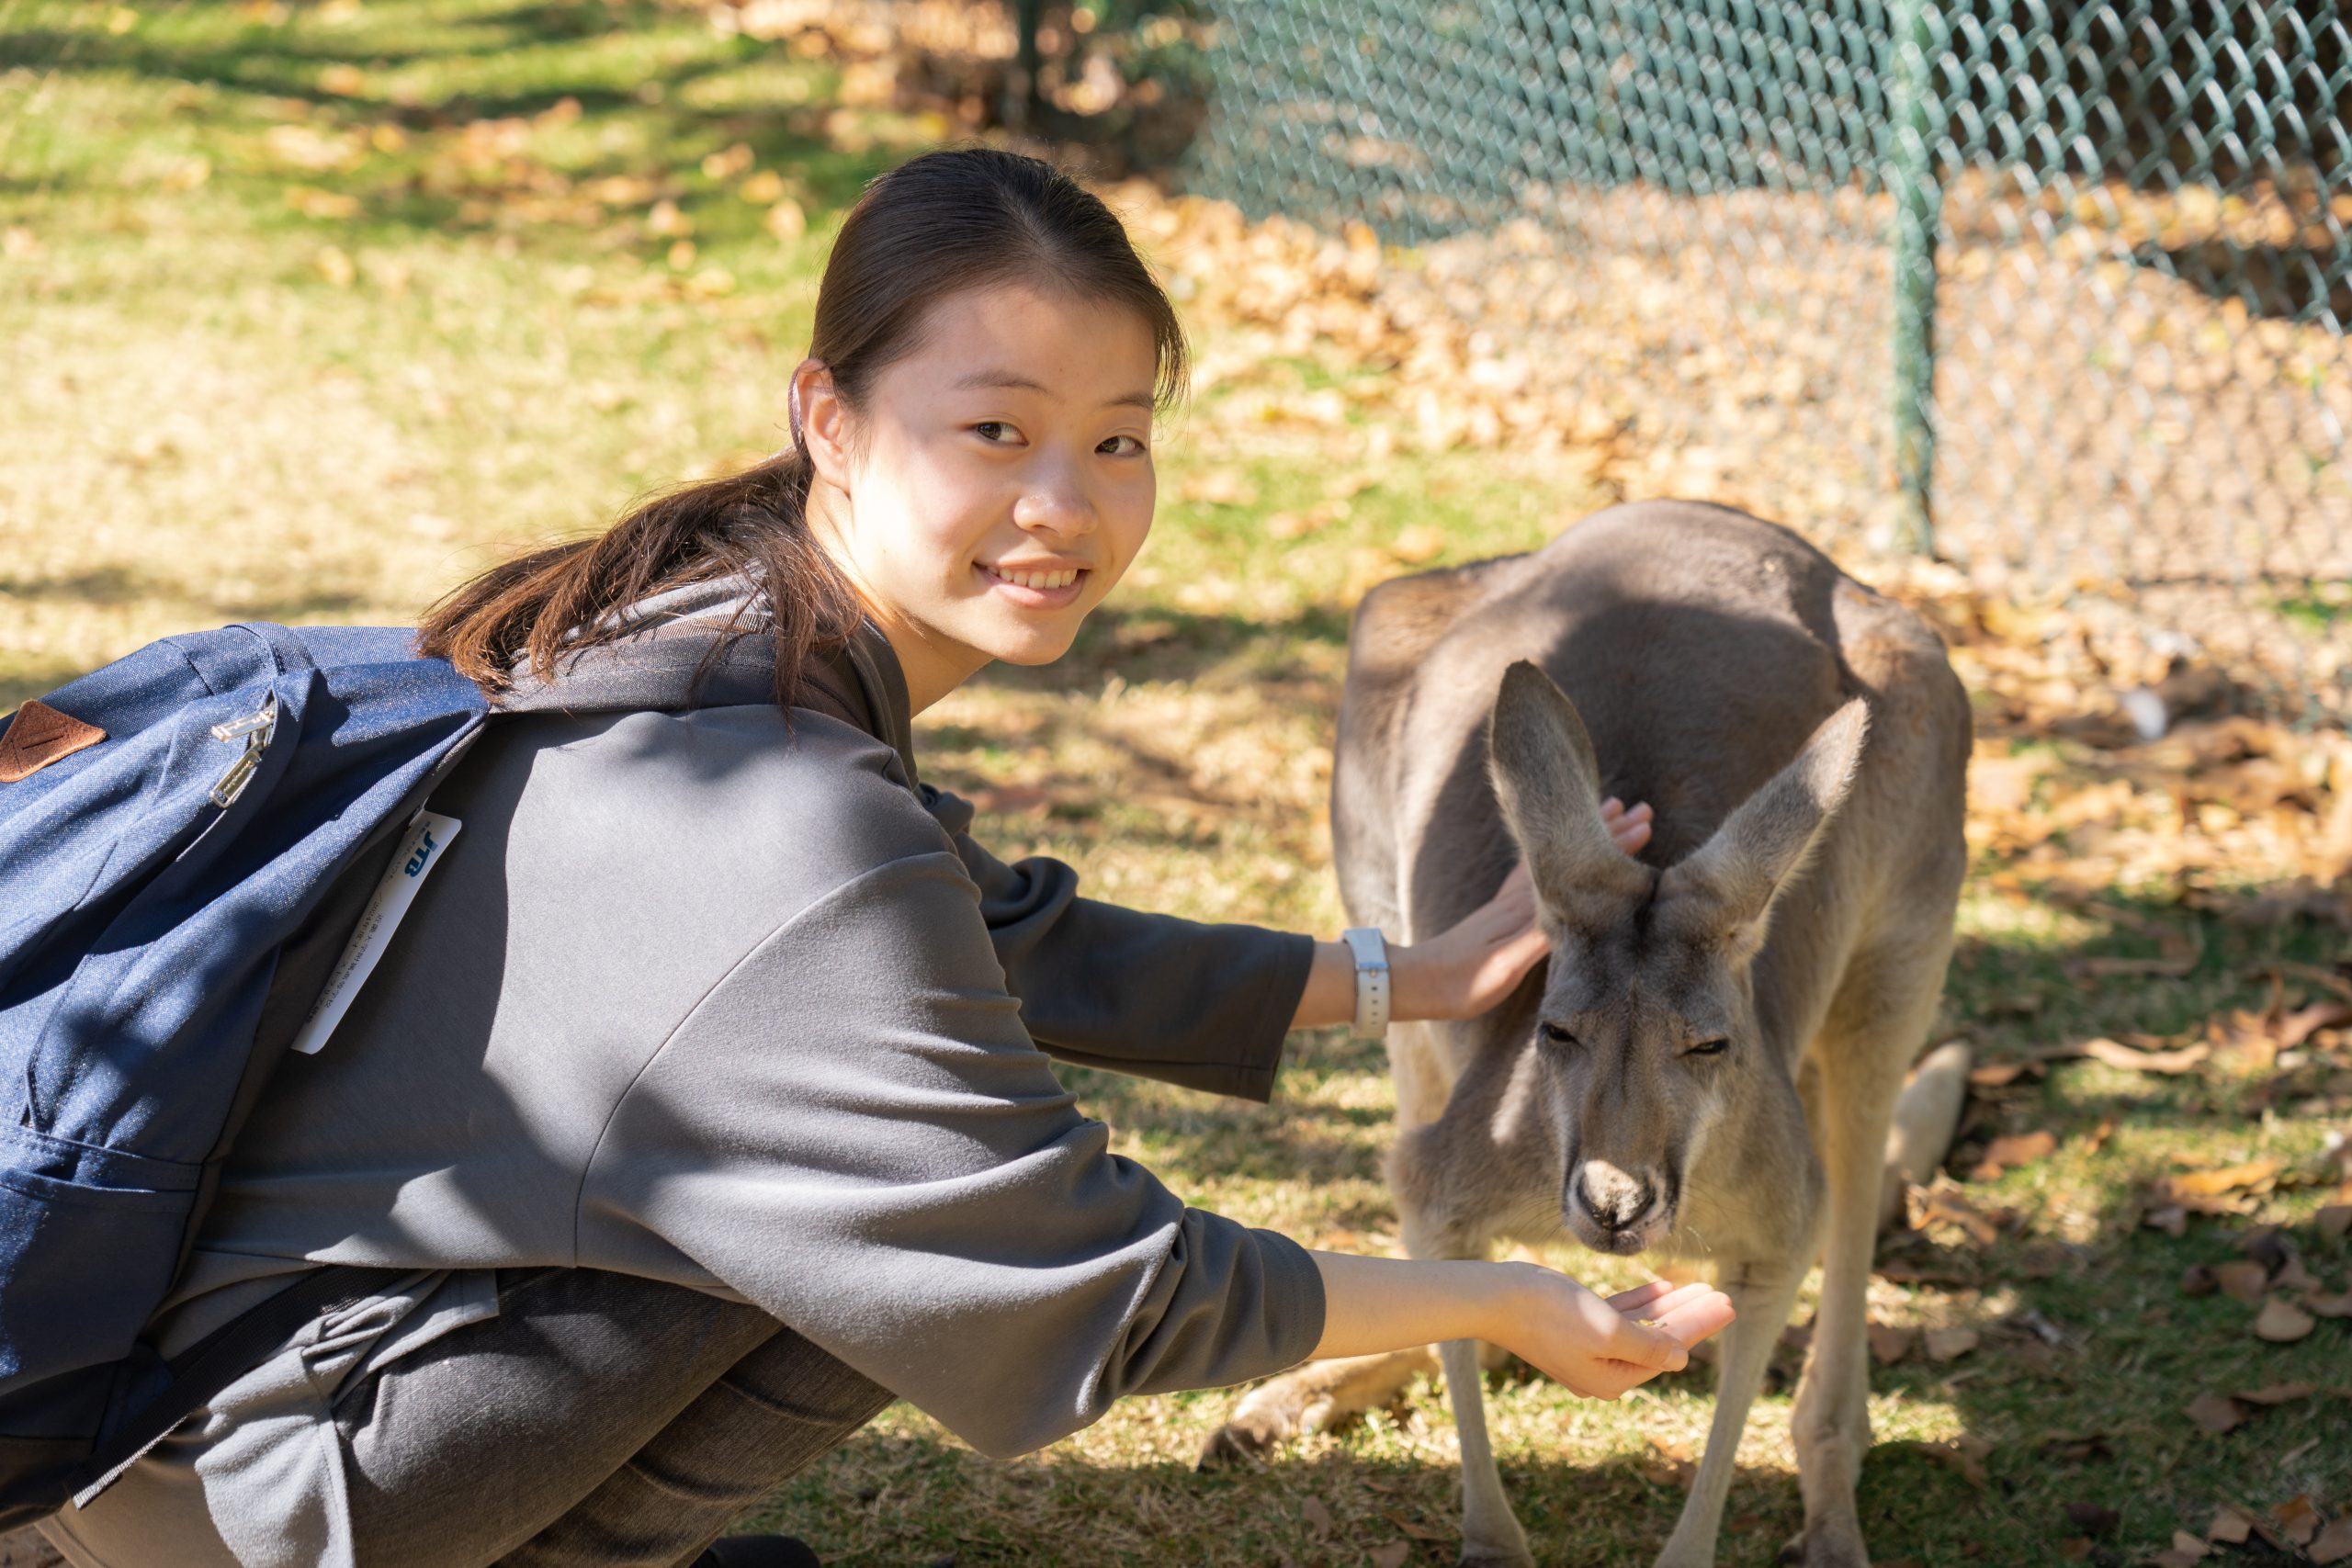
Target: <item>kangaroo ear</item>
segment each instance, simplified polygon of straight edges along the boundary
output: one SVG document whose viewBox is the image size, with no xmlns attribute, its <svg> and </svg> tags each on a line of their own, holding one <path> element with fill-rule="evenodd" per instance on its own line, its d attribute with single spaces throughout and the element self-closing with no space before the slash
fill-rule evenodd
<svg viewBox="0 0 2352 1568">
<path fill-rule="evenodd" d="M 1846 704 L 1819 726 L 1795 758 L 1742 804 L 1693 855 L 1669 870 L 1661 886 L 1661 898 L 1692 899 L 1699 922 L 1743 956 L 1763 944 L 1773 903 L 1806 862 L 1825 826 L 1847 798 L 1866 739 L 1869 708 L 1859 697 Z"/>
<path fill-rule="evenodd" d="M 1528 862 L 1540 903 L 1557 916 L 1592 895 L 1646 887 L 1646 876 L 1612 841 L 1600 814 L 1600 770 L 1589 734 L 1574 706 L 1549 676 L 1532 663 L 1522 660 L 1506 670 L 1489 726 L 1489 757 L 1493 782 L 1506 823 Z"/>
</svg>

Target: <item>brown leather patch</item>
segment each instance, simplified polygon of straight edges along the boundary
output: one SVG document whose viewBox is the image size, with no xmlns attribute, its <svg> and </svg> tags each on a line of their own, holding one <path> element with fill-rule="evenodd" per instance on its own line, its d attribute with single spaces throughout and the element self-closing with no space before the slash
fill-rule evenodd
<svg viewBox="0 0 2352 1568">
<path fill-rule="evenodd" d="M 74 718 L 35 699 L 23 704 L 4 734 L 0 734 L 0 784 L 20 782 L 51 763 L 107 739 L 106 730 Z"/>
</svg>

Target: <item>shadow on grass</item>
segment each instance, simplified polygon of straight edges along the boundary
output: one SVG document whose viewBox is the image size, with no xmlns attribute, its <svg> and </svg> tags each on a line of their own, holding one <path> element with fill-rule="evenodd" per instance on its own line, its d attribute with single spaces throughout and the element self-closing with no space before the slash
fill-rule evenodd
<svg viewBox="0 0 2352 1568">
<path fill-rule="evenodd" d="M 588 123 L 632 121 L 639 133 L 563 175 L 584 180 L 613 174 L 686 175 L 706 154 L 740 141 L 752 148 L 759 166 L 786 172 L 819 222 L 909 151 L 885 144 L 839 145 L 825 127 L 831 105 L 811 90 L 792 100 L 695 105 L 697 85 L 743 67 L 784 63 L 806 90 L 832 67 L 786 57 L 781 45 L 718 36 L 673 6 L 617 3 L 610 6 L 492 5 L 455 17 L 402 7 L 371 8 L 368 21 L 339 31 L 242 22 L 231 6 L 182 6 L 126 35 L 46 28 L 0 32 L 0 64 L 74 74 L 126 74 L 161 84 L 193 84 L 310 105 L 314 120 L 432 132 L 481 120 L 537 117 L 570 100 Z M 502 199 L 497 170 L 469 168 L 454 185 L 418 179 L 415 159 L 397 156 L 346 172 L 312 170 L 301 181 L 361 200 L 368 228 L 438 232 L 483 226 L 464 217 L 468 199 Z M 755 233 L 763 212 L 707 180 L 671 192 L 709 236 Z M 362 65 L 372 85 L 362 96 L 326 90 L 321 77 L 329 65 Z M 380 80 L 400 72 L 423 76 L 428 85 L 391 91 Z"/>
<path fill-rule="evenodd" d="M 1199 1472 L 1187 1462 L 1098 1463 L 1057 1451 L 1048 1462 L 987 1461 L 938 1436 L 868 1430 L 788 1483 L 752 1517 L 763 1527 L 804 1535 L 830 1563 L 1013 1562 L 1036 1564 L 1358 1562 L 1375 1548 L 1401 1539 L 1424 1542 L 1418 1562 L 1451 1561 L 1459 1526 L 1453 1465 L 1436 1460 L 1357 1453 L 1344 1447 L 1310 1459 L 1279 1455 L 1263 1466 Z M 1503 1476 L 1541 1552 L 1545 1538 L 1574 1540 L 1580 1562 L 1646 1562 L 1659 1519 L 1669 1525 L 1681 1495 L 1640 1461 L 1621 1460 L 1582 1469 L 1506 1459 Z M 1735 1515 L 1760 1534 L 1793 1526 L 1770 1499 L 1792 1483 L 1783 1472 L 1743 1469 L 1732 1497 Z M 1327 1511 L 1329 1525 L 1313 1518 L 1314 1504 Z"/>
<path fill-rule="evenodd" d="M 1281 621 L 1258 621 L 1237 615 L 1105 605 L 1088 617 L 1069 652 L 1051 664 L 1033 667 L 993 664 L 976 678 L 979 684 L 1015 691 L 1094 694 L 1114 675 L 1132 685 L 1147 682 L 1182 682 L 1210 685 L 1308 681 L 1323 685 L 1325 661 L 1309 657 L 1310 649 L 1330 652 L 1345 648 L 1351 619 L 1346 610 L 1317 604 Z"/>
<path fill-rule="evenodd" d="M 320 86 L 319 73 L 327 66 L 360 62 L 376 73 L 438 63 L 467 64 L 506 60 L 520 50 L 639 37 L 679 23 L 677 15 L 652 5 L 598 6 L 518 5 L 431 21 L 435 30 L 451 35 L 447 42 L 400 44 L 379 36 L 379 28 L 347 29 L 297 28 L 237 17 L 232 6 L 169 8 L 139 32 L 23 28 L 0 34 L 0 64 L 70 72 L 113 72 L 256 93 L 339 108 L 376 107 Z M 553 81 L 524 90 L 452 95 L 429 104 L 382 105 L 394 115 L 460 118 L 538 113 L 568 96 L 590 110 L 638 101 L 631 90 L 586 81 Z M 695 71 L 645 75 L 640 81 L 674 85 L 713 64 L 706 61 Z M 394 38 L 413 22 L 403 15 L 391 24 Z"/>
<path fill-rule="evenodd" d="M 212 625 L 248 620 L 269 620 L 296 625 L 317 617 L 340 615 L 370 602 L 366 594 L 347 591 L 327 590 L 228 597 L 189 596 L 178 578 L 168 571 L 152 571 L 119 564 L 58 577 L 0 577 L 0 595 L 63 598 L 93 605 L 114 606 L 151 600 L 187 608 L 189 630 L 209 629 Z"/>
<path fill-rule="evenodd" d="M 94 604 L 112 605 L 153 596 L 160 586 L 156 579 L 120 565 L 108 565 L 57 577 L 22 577 L 0 574 L 0 595 L 28 598 L 53 595 Z"/>
</svg>

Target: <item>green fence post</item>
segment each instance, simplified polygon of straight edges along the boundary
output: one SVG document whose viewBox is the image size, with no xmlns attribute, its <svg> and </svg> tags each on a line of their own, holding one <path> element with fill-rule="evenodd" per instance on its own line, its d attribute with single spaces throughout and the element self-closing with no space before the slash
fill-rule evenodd
<svg viewBox="0 0 2352 1568">
<path fill-rule="evenodd" d="M 1038 36 L 1042 20 L 1043 0 L 1018 0 L 1015 9 L 1018 67 L 1014 81 L 1008 85 L 1003 111 L 1004 122 L 1017 131 L 1033 129 L 1039 118 L 1036 111 L 1043 100 L 1039 79 L 1042 62 Z"/>
<path fill-rule="evenodd" d="M 1894 251 L 1894 310 L 1893 359 L 1895 465 L 1910 547 L 1921 555 L 1932 554 L 1934 544 L 1932 482 L 1935 453 L 1933 394 L 1937 288 L 1937 241 L 1942 197 L 1936 146 L 1944 127 L 1935 66 L 1946 36 L 1941 0 L 1894 0 L 1892 123 L 1887 175 L 1895 200 Z"/>
</svg>

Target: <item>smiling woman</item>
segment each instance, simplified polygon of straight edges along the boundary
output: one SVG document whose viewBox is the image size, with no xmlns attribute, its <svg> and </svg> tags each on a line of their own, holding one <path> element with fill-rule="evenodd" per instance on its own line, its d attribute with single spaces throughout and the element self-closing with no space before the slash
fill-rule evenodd
<svg viewBox="0 0 2352 1568">
<path fill-rule="evenodd" d="M 1170 306 L 1102 202 L 1035 160 L 974 150 L 924 156 L 876 182 L 845 223 L 826 272 L 809 354 L 790 382 L 795 446 L 748 471 L 655 499 L 598 537 L 514 560 L 458 590 L 421 632 L 506 712 L 432 797 L 455 839 L 322 1050 L 288 1058 L 260 1092 L 152 1341 L 175 1357 L 321 1265 L 372 1266 L 381 1287 L 315 1318 L 48 1532 L 76 1564 L 807 1564 L 810 1549 L 782 1538 L 716 1539 L 736 1515 L 900 1396 L 989 1453 L 1021 1453 L 1083 1427 L 1125 1394 L 1236 1383 L 1301 1361 L 1469 1337 L 1498 1342 L 1583 1393 L 1610 1398 L 1669 1367 L 1728 1317 L 1720 1294 L 1651 1285 L 1608 1301 L 1535 1266 L 1343 1258 L 1185 1205 L 1076 1111 L 1047 1056 L 1263 1100 L 1291 1027 L 1476 1014 L 1511 991 L 1545 949 L 1523 875 L 1461 925 L 1408 947 L 1340 942 L 1146 914 L 1080 898 L 1070 867 L 1041 858 L 1004 865 L 969 838 L 970 807 L 919 780 L 910 719 L 989 661 L 1056 659 L 1141 550 L 1153 516 L 1152 418 L 1184 384 L 1183 342 Z M 1640 809 L 1610 818 L 1629 849 L 1647 835 Z"/>
<path fill-rule="evenodd" d="M 1127 305 L 1009 283 L 947 295 L 928 313 L 922 346 L 876 376 L 866 418 L 855 419 L 821 360 L 805 360 L 793 378 L 800 439 L 816 469 L 808 511 L 819 536 L 853 581 L 897 653 L 919 712 L 995 658 L 1023 665 L 1047 662 L 1067 651 L 1084 615 L 1101 603 L 1139 552 L 1151 525 L 1155 491 L 1151 448 L 1156 326 Z"/>
</svg>

